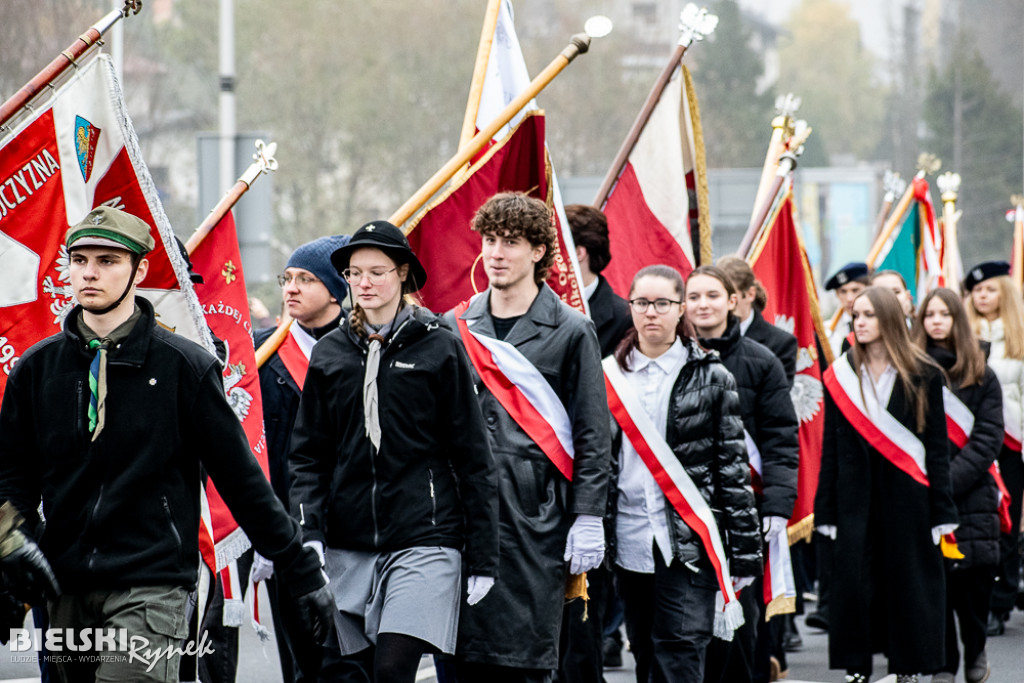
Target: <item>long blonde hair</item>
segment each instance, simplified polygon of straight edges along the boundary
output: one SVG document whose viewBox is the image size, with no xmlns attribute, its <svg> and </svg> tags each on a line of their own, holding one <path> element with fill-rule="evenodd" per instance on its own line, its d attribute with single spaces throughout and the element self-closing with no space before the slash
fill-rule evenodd
<svg viewBox="0 0 1024 683">
<path fill-rule="evenodd" d="M 926 366 L 930 366 L 941 372 L 940 368 L 922 349 L 912 342 L 901 303 L 890 289 L 877 286 L 872 286 L 865 289 L 857 298 L 867 297 L 872 305 L 878 323 L 880 337 L 916 417 L 917 432 L 923 431 L 928 407 L 927 388 L 921 380 L 921 376 Z M 855 339 L 851 349 L 853 364 L 858 370 L 867 360 L 866 347 Z"/>
<path fill-rule="evenodd" d="M 1002 320 L 1005 346 L 1005 357 L 1024 361 L 1024 304 L 1020 291 L 1009 275 L 1002 275 L 991 279 L 997 284 L 999 295 L 999 318 Z M 968 301 L 965 307 L 974 332 L 981 337 L 983 315 L 976 310 L 972 297 L 969 292 Z"/>
</svg>

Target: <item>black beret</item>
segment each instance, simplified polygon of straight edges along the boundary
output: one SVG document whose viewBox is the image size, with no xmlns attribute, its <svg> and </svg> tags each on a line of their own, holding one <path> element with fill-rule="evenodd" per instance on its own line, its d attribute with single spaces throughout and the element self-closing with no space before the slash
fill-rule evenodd
<svg viewBox="0 0 1024 683">
<path fill-rule="evenodd" d="M 964 289 L 969 292 L 979 283 L 995 277 L 1007 275 L 1010 273 L 1010 264 L 1006 261 L 999 260 L 982 262 L 971 269 L 967 274 L 963 282 Z"/>
<path fill-rule="evenodd" d="M 846 264 L 838 271 L 831 276 L 825 284 L 825 290 L 831 290 L 837 289 L 850 282 L 865 278 L 869 272 L 868 266 L 862 262 L 852 262 Z"/>
</svg>

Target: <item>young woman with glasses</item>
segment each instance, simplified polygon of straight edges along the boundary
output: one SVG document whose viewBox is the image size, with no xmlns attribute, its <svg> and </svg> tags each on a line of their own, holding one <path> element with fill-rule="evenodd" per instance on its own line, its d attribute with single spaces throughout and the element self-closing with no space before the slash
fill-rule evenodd
<svg viewBox="0 0 1024 683">
<path fill-rule="evenodd" d="M 605 366 L 609 374 L 621 379 L 617 391 L 609 393 L 612 412 L 622 430 L 615 435 L 614 451 L 618 464 L 618 484 L 610 488 L 611 530 L 609 548 L 625 607 L 627 632 L 636 661 L 637 683 L 702 680 L 706 649 L 715 627 L 715 596 L 729 572 L 743 584 L 761 572 L 761 544 L 734 381 L 717 357 L 700 346 L 684 316 L 682 276 L 669 266 L 650 266 L 636 273 L 628 296 L 634 325 Z M 716 524 L 708 526 L 681 511 L 676 493 L 685 489 L 692 493 L 688 501 L 691 511 L 706 508 Z M 654 475 L 661 468 L 678 471 L 686 486 L 664 488 Z M 664 459 L 651 461 L 650 449 L 661 449 Z M 649 424 L 647 431 L 630 431 L 630 424 Z M 612 394 L 622 399 L 622 408 L 611 399 Z"/>
<path fill-rule="evenodd" d="M 360 228 L 346 246 L 332 253 L 331 261 L 348 282 L 353 300 L 351 314 L 313 348 L 291 444 L 291 511 L 305 529 L 305 540 L 323 551 L 339 611 L 336 622 L 341 656 L 360 654 L 373 663 L 375 683 L 413 683 L 422 653 L 454 653 L 465 566 L 470 605 L 482 599 L 493 584 L 498 562 L 497 481 L 482 417 L 475 394 L 469 362 L 458 339 L 442 326 L 440 318 L 408 297 L 426 282 L 426 273 L 399 228 L 380 220 Z"/>
</svg>

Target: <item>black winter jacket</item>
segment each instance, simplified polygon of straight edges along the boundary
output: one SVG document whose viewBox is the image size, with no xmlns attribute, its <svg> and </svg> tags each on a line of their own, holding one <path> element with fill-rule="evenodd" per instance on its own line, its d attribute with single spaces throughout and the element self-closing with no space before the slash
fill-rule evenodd
<svg viewBox="0 0 1024 683">
<path fill-rule="evenodd" d="M 588 302 L 591 318 L 594 324 L 600 347 L 602 357 L 612 354 L 619 343 L 632 326 L 632 318 L 628 303 L 621 297 L 617 295 L 603 276 L 598 275 L 598 285 Z"/>
<path fill-rule="evenodd" d="M 271 482 L 275 492 L 285 506 L 289 505 L 289 490 L 291 478 L 288 462 L 291 434 L 297 414 L 301 391 L 280 357 L 275 351 L 259 370 L 263 415 L 267 445 L 267 453 Z M 272 335 L 276 328 L 267 328 L 255 331 L 254 340 L 257 349 Z M 309 331 L 317 340 L 338 326 L 340 317 L 327 325 Z"/>
<path fill-rule="evenodd" d="M 966 559 L 952 561 L 952 569 L 982 566 L 996 566 L 999 562 L 999 544 L 998 491 L 989 469 L 999 454 L 1003 441 L 1002 391 L 994 372 L 987 365 L 981 383 L 966 387 L 952 383 L 951 390 L 974 415 L 974 423 L 966 444 L 962 449 L 950 440 L 950 475 L 954 501 L 957 507 L 960 524 L 955 533 L 958 546 Z M 954 365 L 956 358 L 952 351 L 930 344 L 926 347 L 929 355 L 947 371 Z"/>
<path fill-rule="evenodd" d="M 419 307 L 382 349 L 377 383 L 382 440 L 377 454 L 365 432 L 363 394 L 367 341 L 354 332 L 347 319 L 314 346 L 291 440 L 291 511 L 303 527 L 306 540 L 318 540 L 336 548 L 387 552 L 419 546 L 441 546 L 462 550 L 471 575 L 498 576 L 498 503 L 496 474 L 480 409 L 475 395 L 469 362 L 459 341 L 431 311 Z"/>
<path fill-rule="evenodd" d="M 81 307 L 71 310 L 63 331 L 36 344 L 24 354 L 9 378 L 0 412 L 0 499 L 11 500 L 28 520 L 38 519 L 36 512 L 41 497 L 47 526 L 39 541 L 65 593 L 77 594 L 95 590 L 166 584 L 193 588 L 197 581 L 201 464 L 258 552 L 275 563 L 276 569 L 297 596 L 323 585 L 315 552 L 301 547 L 301 530 L 282 508 L 250 450 L 242 427 L 226 401 L 218 360 L 196 344 L 155 325 L 152 305 L 141 297 L 136 300 L 143 313 L 125 340 L 108 352 L 106 426 L 95 442 L 87 431 L 88 371 L 93 356 L 76 330 Z"/>
<path fill-rule="evenodd" d="M 739 395 L 744 426 L 761 454 L 763 492 L 758 498 L 761 516 L 790 517 L 796 500 L 799 457 L 798 424 L 788 385 L 781 363 L 770 350 L 749 338 L 739 334 L 738 320 L 730 314 L 728 327 L 722 337 L 699 340 L 705 347 L 718 351 L 725 366 L 734 377 Z"/>
<path fill-rule="evenodd" d="M 789 386 L 793 386 L 796 368 L 798 349 L 798 343 L 795 336 L 765 320 L 760 310 L 754 307 L 753 312 L 754 318 L 744 336 L 765 346 L 778 358 L 783 367 Z"/>
<path fill-rule="evenodd" d="M 672 388 L 666 424 L 666 441 L 714 512 L 733 577 L 753 577 L 763 572 L 759 518 L 750 484 L 750 469 L 744 441 L 739 398 L 734 380 L 715 352 L 707 352 L 692 339 L 685 342 L 688 358 Z M 708 581 L 715 582 L 712 567 L 699 538 L 670 504 L 665 504 L 673 557 L 683 562 L 695 564 Z M 609 557 L 615 561 L 615 513 L 617 509 L 617 485 L 609 487 Z M 614 436 L 614 453 L 621 454 L 622 432 L 616 426 Z"/>
</svg>

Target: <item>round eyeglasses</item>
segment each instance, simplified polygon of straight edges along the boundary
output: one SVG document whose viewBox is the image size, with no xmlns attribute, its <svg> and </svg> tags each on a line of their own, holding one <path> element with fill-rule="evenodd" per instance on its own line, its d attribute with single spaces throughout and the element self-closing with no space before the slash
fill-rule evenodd
<svg viewBox="0 0 1024 683">
<path fill-rule="evenodd" d="M 376 270 L 364 271 L 356 269 L 346 269 L 341 273 L 344 279 L 351 285 L 357 285 L 363 280 L 364 276 L 368 279 L 371 285 L 377 286 L 382 285 L 386 281 L 387 275 L 396 270 L 398 266 L 385 270 Z"/>
<path fill-rule="evenodd" d="M 657 314 L 667 314 L 671 309 L 672 305 L 677 305 L 683 302 L 662 298 L 652 301 L 642 298 L 629 300 L 629 303 L 633 311 L 643 315 L 648 309 L 652 304 Z"/>
</svg>

